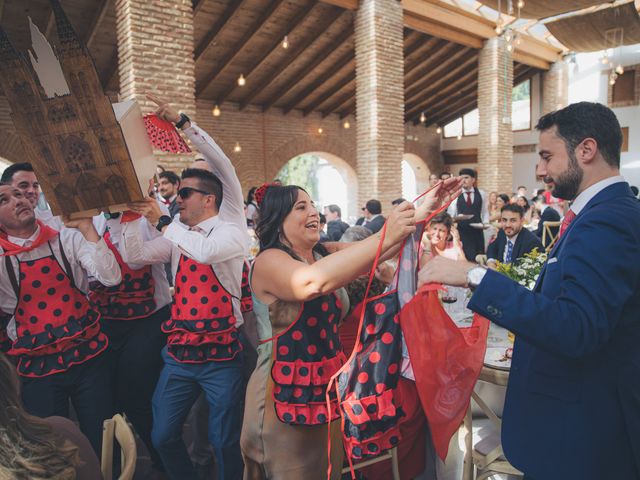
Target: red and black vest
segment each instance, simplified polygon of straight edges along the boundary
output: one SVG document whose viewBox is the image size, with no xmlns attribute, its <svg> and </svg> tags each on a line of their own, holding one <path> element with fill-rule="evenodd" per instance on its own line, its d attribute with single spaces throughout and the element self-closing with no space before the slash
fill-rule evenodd
<svg viewBox="0 0 640 480">
<path fill-rule="evenodd" d="M 120 253 L 110 240 L 110 234 L 108 230 L 103 237 L 107 245 L 114 255 L 121 269 L 122 279 L 121 283 L 115 286 L 107 287 L 98 282 L 92 282 L 89 297 L 97 306 L 101 314 L 103 320 L 133 320 L 147 317 L 156 310 L 155 293 L 155 283 L 152 273 L 152 267 L 148 265 L 136 270 L 131 269 L 123 259 Z"/>
<path fill-rule="evenodd" d="M 406 414 L 395 400 L 394 392 L 398 384 L 402 359 L 402 332 L 399 319 L 400 308 L 411 299 L 415 291 L 418 253 L 424 222 L 418 226 L 415 233 L 406 240 L 398 260 L 398 273 L 389 291 L 378 296 L 364 300 L 364 313 L 354 351 L 342 371 L 337 377 L 337 386 L 343 417 L 343 434 L 345 450 L 350 457 L 355 460 L 377 456 L 398 444 L 400 440 L 399 419 Z"/>
<path fill-rule="evenodd" d="M 273 361 L 271 375 L 274 382 L 273 396 L 277 418 L 284 423 L 295 425 L 313 425 L 324 424 L 339 417 L 337 398 L 334 391 L 330 403 L 331 413 L 327 411 L 326 390 L 330 379 L 344 363 L 346 359 L 340 343 L 338 331 L 342 305 L 336 295 L 332 293 L 303 303 L 296 319 L 286 330 L 263 342 L 273 341 Z"/>
<path fill-rule="evenodd" d="M 83 363 L 104 351 L 108 344 L 108 339 L 100 330 L 100 313 L 92 307 L 86 295 L 74 285 L 71 268 L 60 243 L 60 252 L 68 274 L 60 265 L 54 255 L 50 243 L 48 243 L 51 255 L 35 260 L 19 261 L 19 285 L 9 257 L 5 258 L 8 273 L 18 299 L 17 305 L 14 313 L 17 337 L 8 353 L 18 357 L 18 371 L 20 375 L 28 377 L 41 377 L 66 371 L 73 365 Z"/>
<path fill-rule="evenodd" d="M 175 293 L 171 319 L 162 323 L 162 331 L 168 334 L 168 352 L 176 361 L 184 363 L 202 363 L 210 361 L 225 361 L 233 359 L 242 349 L 238 336 L 232 302 L 232 295 L 222 286 L 211 265 L 202 264 L 184 255 L 181 255 L 175 279 Z"/>
<path fill-rule="evenodd" d="M 250 269 L 250 265 L 247 261 L 243 261 L 243 266 L 241 288 L 241 312 L 244 313 L 253 311 L 253 304 L 252 293 L 249 280 Z"/>
</svg>

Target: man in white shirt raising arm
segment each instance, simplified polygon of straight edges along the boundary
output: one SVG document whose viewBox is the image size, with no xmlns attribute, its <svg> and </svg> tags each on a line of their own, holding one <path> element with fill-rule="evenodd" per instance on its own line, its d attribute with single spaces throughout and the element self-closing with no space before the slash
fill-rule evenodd
<svg viewBox="0 0 640 480">
<path fill-rule="evenodd" d="M 162 215 L 156 202 L 152 200 L 130 204 L 132 210 L 143 215 L 163 233 L 163 237 L 144 242 L 133 222 L 124 227 L 125 251 L 129 261 L 137 263 L 161 263 L 171 260 L 174 275 L 175 296 L 171 319 L 163 324 L 163 330 L 169 334 L 167 347 L 163 350 L 164 366 L 153 399 L 154 422 L 152 439 L 161 456 L 168 476 L 172 479 L 196 479 L 196 473 L 187 453 L 181 434 L 185 417 L 202 389 L 210 406 L 209 425 L 209 439 L 215 450 L 219 478 L 238 479 L 242 477 L 243 466 L 239 446 L 242 411 L 242 366 L 237 328 L 242 322 L 240 306 L 242 268 L 248 245 L 240 185 L 231 163 L 208 135 L 191 122 L 185 114 L 179 114 L 157 98 L 149 97 L 160 105 L 159 116 L 176 124 L 190 139 L 220 176 L 201 169 L 187 169 L 183 172 L 178 198 L 180 224 Z"/>
<path fill-rule="evenodd" d="M 11 185 L 1 184 L 0 192 L 0 310 L 12 316 L 6 329 L 10 342 L 9 354 L 16 359 L 18 373 L 22 379 L 22 396 L 25 407 L 30 413 L 41 417 L 69 415 L 69 399 L 73 402 L 82 429 L 99 455 L 103 421 L 112 415 L 112 396 L 106 351 L 108 343 L 107 337 L 101 332 L 99 312 L 93 308 L 87 297 L 89 275 L 108 286 L 117 285 L 121 279 L 120 269 L 114 256 L 97 233 L 90 217 L 68 222 L 60 233 L 35 218 L 33 206 L 19 189 Z"/>
</svg>

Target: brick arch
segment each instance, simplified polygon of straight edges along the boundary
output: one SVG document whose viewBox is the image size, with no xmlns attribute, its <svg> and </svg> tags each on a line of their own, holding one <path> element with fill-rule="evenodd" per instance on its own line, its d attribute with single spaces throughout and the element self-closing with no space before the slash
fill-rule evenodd
<svg viewBox="0 0 640 480">
<path fill-rule="evenodd" d="M 25 153 L 19 137 L 16 133 L 5 130 L 0 139 L 0 156 L 12 163 L 26 161 Z"/>
<path fill-rule="evenodd" d="M 415 176 L 417 193 L 419 194 L 425 191 L 429 184 L 429 177 L 432 171 L 428 167 L 425 161 L 419 156 L 414 153 L 406 152 L 403 156 L 402 160 L 410 166 Z"/>
<path fill-rule="evenodd" d="M 438 174 L 444 170 L 444 165 L 442 161 L 439 145 L 429 145 L 413 140 L 406 140 L 405 143 L 404 153 L 411 154 L 417 156 L 425 165 L 429 173 L 434 173 Z"/>
<path fill-rule="evenodd" d="M 355 145 L 351 146 L 337 139 L 320 136 L 310 136 L 298 136 L 272 150 L 267 156 L 267 164 L 265 170 L 266 175 L 268 179 L 273 179 L 278 172 L 288 161 L 297 156 L 305 153 L 314 152 L 325 152 L 336 157 L 343 160 L 355 171 L 357 170 L 356 165 Z"/>
</svg>

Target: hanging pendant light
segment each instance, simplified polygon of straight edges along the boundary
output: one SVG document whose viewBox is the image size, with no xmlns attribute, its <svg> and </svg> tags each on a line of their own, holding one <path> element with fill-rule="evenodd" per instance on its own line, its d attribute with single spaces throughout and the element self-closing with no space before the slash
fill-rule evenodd
<svg viewBox="0 0 640 480">
<path fill-rule="evenodd" d="M 246 82 L 246 80 L 242 73 L 240 75 L 237 80 L 238 87 L 239 86 L 245 86 Z"/>
<path fill-rule="evenodd" d="M 212 115 L 215 117 L 219 117 L 221 115 L 221 111 L 218 105 L 216 104 L 213 109 L 212 111 Z"/>
</svg>

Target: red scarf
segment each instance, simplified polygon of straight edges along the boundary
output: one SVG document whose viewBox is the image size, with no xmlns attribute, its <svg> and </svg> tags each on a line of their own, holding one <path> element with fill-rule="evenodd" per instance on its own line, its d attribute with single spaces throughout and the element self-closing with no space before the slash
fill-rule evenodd
<svg viewBox="0 0 640 480">
<path fill-rule="evenodd" d="M 40 230 L 38 237 L 33 242 L 30 246 L 19 246 L 9 241 L 6 232 L 0 230 L 0 247 L 5 251 L 0 256 L 9 256 L 16 255 L 33 250 L 34 249 L 54 238 L 59 232 L 51 228 L 39 220 L 37 220 Z"/>
</svg>

